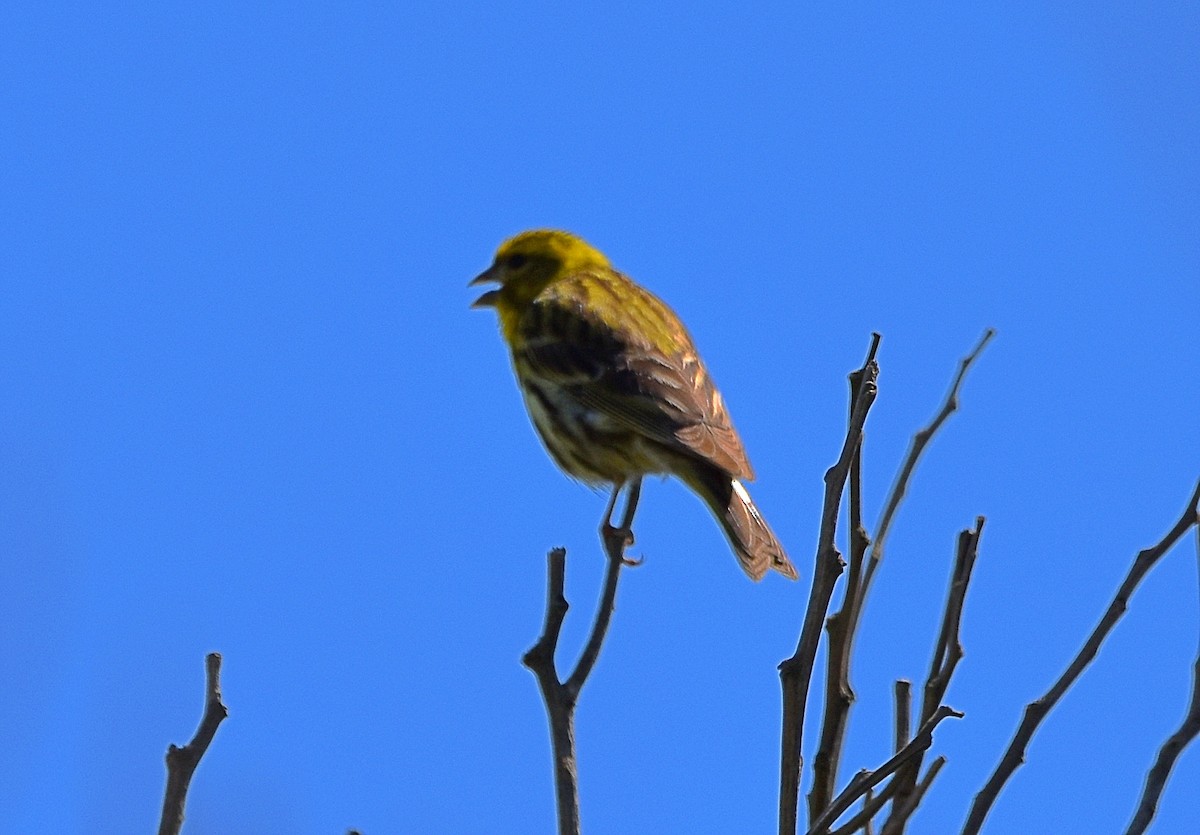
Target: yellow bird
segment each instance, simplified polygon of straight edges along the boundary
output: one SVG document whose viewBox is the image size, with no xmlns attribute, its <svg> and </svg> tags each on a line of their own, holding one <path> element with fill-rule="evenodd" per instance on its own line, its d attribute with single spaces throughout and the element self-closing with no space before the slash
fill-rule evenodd
<svg viewBox="0 0 1200 835">
<path fill-rule="evenodd" d="M 635 506 L 644 474 L 674 474 L 704 500 L 727 537 L 744 572 L 757 582 L 770 568 L 793 580 L 798 573 L 741 482 L 753 479 L 753 471 L 724 404 L 680 319 L 666 304 L 614 268 L 603 254 L 572 233 L 553 230 L 532 230 L 517 235 L 501 244 L 490 267 L 470 284 L 498 283 L 475 301 L 473 307 L 495 307 L 530 417 L 551 457 L 569 476 L 591 485 L 612 485 L 613 491 L 603 526 L 609 531 L 613 506 L 622 487 L 629 485 L 628 504 Z"/>
</svg>

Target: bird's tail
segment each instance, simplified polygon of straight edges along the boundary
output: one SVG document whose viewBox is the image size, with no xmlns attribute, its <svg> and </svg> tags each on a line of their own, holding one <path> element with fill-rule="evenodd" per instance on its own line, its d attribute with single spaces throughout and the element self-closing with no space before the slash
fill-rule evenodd
<svg viewBox="0 0 1200 835">
<path fill-rule="evenodd" d="M 754 581 L 760 581 L 768 570 L 773 569 L 791 580 L 798 579 L 797 571 L 788 558 L 781 544 L 757 509 L 743 485 L 720 468 L 697 463 L 677 473 L 706 503 L 724 532 L 743 570 Z"/>
</svg>

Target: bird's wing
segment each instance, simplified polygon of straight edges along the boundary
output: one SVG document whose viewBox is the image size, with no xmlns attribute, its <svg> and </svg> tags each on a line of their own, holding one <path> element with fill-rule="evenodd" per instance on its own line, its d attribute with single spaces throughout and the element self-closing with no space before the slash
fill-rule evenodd
<svg viewBox="0 0 1200 835">
<path fill-rule="evenodd" d="M 714 386 L 684 327 L 666 305 L 633 284 L 630 289 L 645 296 L 633 310 L 633 321 L 613 323 L 598 313 L 595 305 L 581 304 L 579 293 L 561 285 L 535 299 L 521 318 L 521 346 L 515 353 L 528 372 L 558 386 L 588 408 L 596 410 L 630 430 L 671 449 L 710 462 L 738 478 L 753 479 L 753 471 L 718 390 Z M 631 311 L 621 308 L 622 317 Z"/>
</svg>

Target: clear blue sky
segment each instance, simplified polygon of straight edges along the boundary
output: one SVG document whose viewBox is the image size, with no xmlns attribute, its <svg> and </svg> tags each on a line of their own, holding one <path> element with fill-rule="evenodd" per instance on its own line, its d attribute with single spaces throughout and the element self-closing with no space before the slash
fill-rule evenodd
<svg viewBox="0 0 1200 835">
<path fill-rule="evenodd" d="M 195 777 L 187 833 L 550 832 L 553 798 L 544 714 L 533 678 L 518 662 L 541 628 L 545 550 L 570 548 L 568 644 L 580 641 L 603 565 L 595 534 L 604 499 L 555 472 L 528 426 L 491 313 L 470 310 L 467 286 L 505 236 L 534 225 L 580 232 L 682 314 L 719 382 L 760 476 L 752 491 L 803 572 L 802 583 L 746 581 L 700 504 L 674 482 L 648 484 L 636 528 L 645 565 L 625 575 L 610 639 L 579 706 L 578 733 L 584 822 L 588 832 L 770 832 L 776 803 L 779 689 L 775 665 L 794 649 L 814 551 L 823 475 L 842 439 L 848 371 L 860 364 L 872 330 L 883 332 L 881 395 L 869 422 L 864 494 L 872 521 L 912 432 L 931 417 L 959 360 L 988 325 L 1000 332 L 966 384 L 962 408 L 934 443 L 901 515 L 864 626 L 847 773 L 887 757 L 892 679 L 923 677 L 957 530 L 989 518 L 964 624 L 965 659 L 947 700 L 968 717 L 942 726 L 935 747 L 951 759 L 915 822 L 915 832 L 955 832 L 1029 701 L 1046 689 L 1093 625 L 1134 555 L 1171 527 L 1200 474 L 1196 342 L 1200 324 L 1200 18 L 1194 4 L 1009 4 L 989 11 L 952 5 L 824 10 L 780 3 L 697 10 L 695 4 L 404 4 L 255 7 L 244 4 L 15 4 L 0 10 L 0 650 L 0 832 L 150 832 L 158 818 L 166 744 L 188 740 L 199 716 L 204 653 L 222 651 L 229 717 Z M 1154 752 L 1185 710 L 1198 625 L 1194 539 L 1156 569 L 1095 665 L 1047 722 L 994 813 L 988 833 L 1113 832 L 1125 825 Z M 1156 833 L 1192 832 L 1200 750 L 1188 750 L 1164 799 Z"/>
</svg>

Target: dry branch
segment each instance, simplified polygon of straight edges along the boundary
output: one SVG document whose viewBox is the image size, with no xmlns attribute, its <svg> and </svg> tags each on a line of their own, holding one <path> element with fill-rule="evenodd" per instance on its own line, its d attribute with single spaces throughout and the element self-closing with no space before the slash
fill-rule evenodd
<svg viewBox="0 0 1200 835">
<path fill-rule="evenodd" d="M 868 588 L 883 554 L 883 548 L 898 508 L 907 490 L 907 486 L 926 446 L 943 424 L 958 407 L 958 394 L 967 372 L 994 335 L 994 329 L 988 328 L 974 348 L 960 363 L 959 369 L 947 397 L 938 413 L 930 424 L 916 433 L 887 500 L 877 530 L 875 541 L 872 547 L 867 577 L 865 583 Z"/>
<path fill-rule="evenodd" d="M 1154 546 L 1140 552 L 1106 611 L 1081 649 L 1062 675 L 1042 697 L 1027 705 L 1023 719 L 995 770 L 975 798 L 962 831 L 963 835 L 974 835 L 978 833 L 1005 783 L 1023 762 L 1027 746 L 1040 724 L 1095 657 L 1102 643 L 1125 612 L 1130 598 L 1146 574 L 1192 526 L 1200 522 L 1200 483 L 1198 483 L 1187 508 L 1171 530 Z"/>
<path fill-rule="evenodd" d="M 863 797 L 863 807 L 843 825 L 831 831 L 830 835 L 851 835 L 856 832 L 863 831 L 869 833 L 872 829 L 872 820 L 882 807 L 891 800 L 895 787 L 893 780 L 884 790 L 877 795 L 873 794 L 873 788 L 868 788 Z"/>
<path fill-rule="evenodd" d="M 865 555 L 870 542 L 862 521 L 861 486 L 861 463 L 866 431 L 854 451 L 848 478 L 848 519 L 850 534 L 850 554 L 848 575 L 842 607 L 825 621 L 829 645 L 826 668 L 824 713 L 819 744 L 813 760 L 813 784 L 808 796 L 809 820 L 815 819 L 828 805 L 832 799 L 851 707 L 856 697 L 849 679 L 850 655 L 853 640 L 846 627 L 858 617 L 856 610 L 862 598 L 851 590 L 860 589 Z M 856 407 L 864 369 L 860 369 L 848 376 L 851 386 L 851 416 Z"/>
<path fill-rule="evenodd" d="M 523 657 L 523 664 L 535 674 L 546 708 L 550 727 L 555 776 L 557 816 L 560 835 L 578 835 L 580 826 L 574 726 L 574 713 L 579 694 L 598 658 L 611 619 L 621 567 L 628 563 L 624 555 L 631 538 L 630 531 L 640 492 L 640 480 L 630 485 L 622 525 L 618 528 L 609 528 L 606 520 L 601 532 L 608 563 L 603 588 L 590 635 L 572 673 L 563 682 L 558 677 L 555 656 L 563 622 L 569 607 L 564 595 L 566 549 L 557 547 L 548 553 L 547 599 L 543 631 L 536 643 Z"/>
<path fill-rule="evenodd" d="M 1154 764 L 1148 772 L 1144 788 L 1132 821 L 1126 831 L 1127 835 L 1140 835 L 1148 828 L 1156 813 L 1158 803 L 1178 756 L 1200 733 L 1200 653 L 1193 664 L 1192 692 L 1188 710 L 1178 729 L 1168 737 L 1159 750 Z M 1198 578 L 1200 578 L 1200 520 L 1197 520 L 1197 540 Z"/>
<path fill-rule="evenodd" d="M 981 535 L 985 519 L 981 516 L 976 519 L 975 529 L 961 531 L 958 538 L 955 562 L 949 586 L 940 629 L 929 671 L 925 682 L 920 721 L 925 722 L 940 708 L 957 665 L 963 656 L 960 635 L 961 618 L 966 595 L 977 555 Z M 900 835 L 924 793 L 919 787 L 918 780 L 923 756 L 919 754 L 894 779 L 897 784 L 892 811 L 882 830 L 882 835 Z"/>
<path fill-rule="evenodd" d="M 810 826 L 806 835 L 823 835 L 837 818 L 847 810 L 869 790 L 905 765 L 932 745 L 934 728 L 947 717 L 961 718 L 963 714 L 947 706 L 940 706 L 928 720 L 924 723 L 910 742 L 875 771 L 861 770 L 845 788 Z"/>
<path fill-rule="evenodd" d="M 894 832 L 901 831 L 924 798 L 935 778 L 947 761 L 943 755 L 935 758 L 923 777 L 911 790 L 902 804 L 894 811 L 892 816 L 897 823 L 895 827 L 891 827 L 890 822 L 882 830 L 881 835 L 890 835 Z M 899 776 L 894 780 L 899 780 Z"/>
<path fill-rule="evenodd" d="M 851 417 L 839 459 L 825 474 L 825 493 L 813 580 L 802 629 L 794 655 L 780 664 L 781 686 L 783 690 L 779 811 L 779 832 L 783 835 L 793 835 L 797 829 L 801 768 L 801 755 L 805 707 L 820 637 L 821 626 L 828 608 L 834 586 L 844 567 L 835 539 L 838 510 L 854 456 L 860 445 L 867 414 L 877 395 L 878 366 L 875 359 L 881 336 L 875 333 L 860 377 Z"/>
<path fill-rule="evenodd" d="M 842 607 L 826 621 L 829 645 L 825 683 L 824 712 L 820 740 L 813 762 L 813 784 L 808 797 L 809 819 L 813 820 L 827 807 L 832 798 L 855 694 L 850 679 L 850 662 L 868 591 L 883 553 L 883 544 L 919 459 L 932 438 L 958 406 L 958 395 L 968 370 L 994 335 L 994 330 L 988 329 L 970 353 L 961 361 L 947 396 L 930 424 L 916 433 L 887 498 L 879 526 L 879 534 L 873 546 L 862 523 L 861 500 L 861 441 L 855 449 L 849 472 L 850 561 Z M 853 411 L 862 374 L 861 370 L 851 375 Z M 915 786 L 919 766 L 906 771 L 910 792 Z M 928 717 L 937 704 L 922 713 L 921 722 Z M 870 546 L 870 562 L 865 564 L 865 556 Z"/>
<path fill-rule="evenodd" d="M 894 685 L 895 713 L 894 750 L 899 751 L 909 740 L 912 729 L 911 720 L 911 682 L 901 679 L 896 681 Z"/>
<path fill-rule="evenodd" d="M 187 792 L 194 772 L 213 739 L 219 725 L 229 714 L 221 699 L 220 680 L 221 654 L 213 652 L 206 656 L 206 688 L 205 709 L 200 723 L 193 739 L 182 748 L 170 744 L 166 756 L 168 777 L 158 835 L 178 835 L 183 825 Z"/>
</svg>

